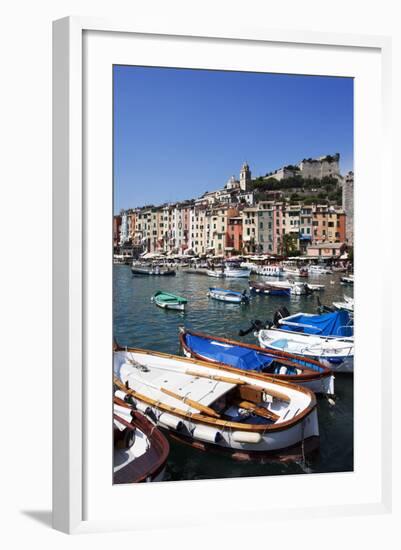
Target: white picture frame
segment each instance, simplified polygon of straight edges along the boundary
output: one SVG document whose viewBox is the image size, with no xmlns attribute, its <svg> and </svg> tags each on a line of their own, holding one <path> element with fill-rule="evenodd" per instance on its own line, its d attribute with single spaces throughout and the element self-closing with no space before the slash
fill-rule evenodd
<svg viewBox="0 0 401 550">
<path fill-rule="evenodd" d="M 378 204 L 391 193 L 391 170 L 389 157 L 390 71 L 391 42 L 389 38 L 381 37 L 256 29 L 203 29 L 183 27 L 180 23 L 146 28 L 122 21 L 108 21 L 78 17 L 70 17 L 54 22 L 53 45 L 53 282 L 53 525 L 57 529 L 70 533 L 104 530 L 152 528 L 152 521 L 140 512 L 120 517 L 111 515 L 112 496 L 98 488 L 112 476 L 107 477 L 107 460 L 93 461 L 94 445 L 104 443 L 110 433 L 107 422 L 95 427 L 93 416 L 94 396 L 102 396 L 108 380 L 98 383 L 92 378 L 94 364 L 111 361 L 110 319 L 101 327 L 87 322 L 102 310 L 106 316 L 111 316 L 110 301 L 103 310 L 94 305 L 94 295 L 101 296 L 110 283 L 109 271 L 92 285 L 88 276 L 97 258 L 107 259 L 111 218 L 107 219 L 109 191 L 95 196 L 90 183 L 95 167 L 88 158 L 110 156 L 110 113 L 98 120 L 99 143 L 88 142 L 88 135 L 94 135 L 90 122 L 111 97 L 108 85 L 99 87 L 99 97 L 88 103 L 87 87 L 91 78 L 108 78 L 101 61 L 107 57 L 107 62 L 129 62 L 130 54 L 129 40 L 144 40 L 141 46 L 142 64 L 168 66 L 170 56 L 172 66 L 177 66 L 177 56 L 196 43 L 196 51 L 181 66 L 228 67 L 222 56 L 235 48 L 232 67 L 247 70 L 241 49 L 259 47 L 263 59 L 263 47 L 275 48 L 279 60 L 279 50 L 300 51 L 306 63 L 309 56 L 317 66 L 324 67 L 320 49 L 325 48 L 327 63 L 361 54 L 359 70 L 368 72 L 369 63 L 373 77 L 373 90 L 367 100 L 373 103 L 372 121 L 362 120 L 363 108 L 356 100 L 356 125 L 370 124 L 379 135 L 368 137 L 358 130 L 360 139 L 356 144 L 356 208 L 356 240 L 357 244 L 356 278 L 362 277 L 355 294 L 361 305 L 361 320 L 369 309 L 363 300 L 363 272 L 368 250 L 358 235 L 368 218 L 363 214 L 369 206 L 369 198 L 358 194 L 358 178 L 371 191 L 374 178 L 380 178 Z M 267 503 L 255 497 L 253 506 L 235 504 L 247 516 L 245 520 L 262 523 L 268 512 L 270 518 L 279 517 L 284 509 L 286 518 L 304 517 L 310 520 L 322 514 L 331 516 L 389 512 L 391 508 L 391 423 L 383 422 L 391 409 L 391 365 L 389 333 L 381 329 L 379 342 L 373 343 L 369 327 L 365 327 L 367 334 L 359 331 L 356 319 L 357 340 L 371 342 L 373 352 L 366 354 L 361 345 L 358 357 L 366 358 L 366 371 L 378 376 L 373 383 L 356 374 L 355 380 L 361 392 L 376 391 L 378 416 L 371 419 L 380 443 L 371 455 L 371 494 L 366 486 L 367 472 L 360 463 L 360 471 L 350 475 L 312 476 L 297 476 L 292 483 L 309 485 L 312 498 L 327 483 L 350 486 L 360 474 L 359 480 L 347 495 L 338 493 L 330 504 L 328 500 L 286 503 Z M 269 489 L 274 495 L 291 475 L 274 478 L 240 479 L 226 481 L 185 482 L 117 488 L 119 501 L 129 502 L 129 491 L 136 491 L 141 499 L 174 498 L 180 510 L 180 518 L 175 518 L 172 510 L 167 509 L 158 526 L 203 525 L 211 521 L 230 522 L 231 509 L 222 510 L 214 520 L 203 519 L 198 509 L 188 510 L 179 505 L 191 489 L 199 494 L 200 503 L 205 497 L 203 486 L 210 492 L 224 488 L 242 495 L 246 490 L 254 492 L 270 479 Z M 380 298 L 388 282 L 384 272 L 375 273 L 377 297 L 370 306 L 383 319 Z M 363 437 L 358 431 L 364 407 L 358 390 L 355 395 L 356 423 L 356 453 Z M 341 66 L 341 60 L 336 69 L 330 69 L 327 74 L 353 76 L 353 64 Z M 91 226 L 95 209 L 100 215 L 98 242 L 94 244 Z M 104 165 L 95 176 L 107 186 L 111 165 Z M 111 410 L 111 402 L 99 403 L 99 418 L 106 419 Z M 93 355 L 93 343 L 102 340 L 107 347 Z M 370 165 L 367 156 L 379 147 L 376 165 Z M 288 68 L 277 61 L 271 72 L 287 72 Z M 365 228 L 373 247 L 378 242 L 370 228 Z M 202 58 L 204 49 L 209 57 L 215 53 L 214 65 Z M 385 222 L 383 205 L 377 218 L 379 226 Z M 88 512 L 94 510 L 93 502 L 100 503 L 96 513 Z M 362 56 L 371 55 L 365 66 Z M 139 64 L 138 59 L 132 59 L 132 64 Z M 380 365 L 379 373 L 375 367 L 377 361 Z M 160 41 L 167 46 L 161 50 Z"/>
</svg>

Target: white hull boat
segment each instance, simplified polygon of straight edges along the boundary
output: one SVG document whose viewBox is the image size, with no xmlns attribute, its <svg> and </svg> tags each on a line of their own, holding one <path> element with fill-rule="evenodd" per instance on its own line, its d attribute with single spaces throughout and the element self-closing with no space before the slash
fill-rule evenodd
<svg viewBox="0 0 401 550">
<path fill-rule="evenodd" d="M 354 275 L 348 275 L 350 276 L 345 276 L 341 277 L 341 284 L 345 284 L 352 285 L 354 284 Z"/>
<path fill-rule="evenodd" d="M 283 269 L 285 274 L 301 277 L 307 277 L 308 275 L 308 270 L 305 268 L 294 268 L 284 267 Z"/>
<path fill-rule="evenodd" d="M 315 265 L 310 265 L 308 269 L 309 273 L 310 274 L 317 275 L 332 274 L 333 272 L 332 270 L 323 266 Z"/>
<path fill-rule="evenodd" d="M 333 306 L 337 309 L 344 309 L 352 313 L 354 312 L 354 299 L 346 296 L 344 296 L 344 301 L 342 302 L 333 302 Z"/>
<path fill-rule="evenodd" d="M 283 267 L 279 266 L 264 266 L 262 267 L 257 268 L 256 273 L 259 275 L 271 277 L 280 277 L 284 275 Z"/>
<path fill-rule="evenodd" d="M 240 292 L 227 289 L 213 288 L 209 288 L 208 296 L 216 300 L 224 302 L 240 304 L 240 303 L 244 303 L 249 301 L 248 295 L 244 292 Z"/>
<path fill-rule="evenodd" d="M 228 278 L 247 278 L 249 277 L 251 273 L 250 269 L 238 268 L 233 268 L 227 267 L 224 272 L 224 276 Z"/>
<path fill-rule="evenodd" d="M 207 270 L 207 272 L 206 272 L 208 276 L 216 278 L 223 278 L 224 276 L 224 272 L 220 270 Z"/>
<path fill-rule="evenodd" d="M 289 289 L 292 295 L 304 295 L 309 293 L 314 289 L 311 289 L 309 284 L 301 281 L 288 280 L 286 281 L 275 281 L 274 284 L 275 287 L 285 289 Z"/>
<path fill-rule="evenodd" d="M 242 268 L 249 269 L 251 273 L 257 273 L 259 267 L 257 264 L 250 262 L 241 262 L 240 267 Z"/>
<path fill-rule="evenodd" d="M 314 359 L 329 367 L 335 372 L 353 373 L 354 345 L 353 338 L 336 338 L 323 336 L 309 335 L 276 329 L 263 329 L 257 334 L 261 348 L 279 351 L 283 351 L 303 356 L 310 359 Z"/>
<path fill-rule="evenodd" d="M 325 285 L 323 284 L 312 284 L 308 282 L 307 285 L 308 288 L 313 291 L 321 291 L 325 289 Z"/>
<path fill-rule="evenodd" d="M 131 398 L 137 409 L 144 412 L 155 421 L 158 426 L 170 432 L 173 437 L 204 450 L 211 447 L 229 452 L 236 458 L 249 458 L 256 455 L 291 453 L 292 449 L 317 440 L 319 433 L 315 394 L 309 390 L 296 385 L 267 378 L 263 380 L 251 373 L 229 370 L 223 366 L 146 350 L 114 348 L 114 382 L 118 389 L 124 392 Z"/>
</svg>

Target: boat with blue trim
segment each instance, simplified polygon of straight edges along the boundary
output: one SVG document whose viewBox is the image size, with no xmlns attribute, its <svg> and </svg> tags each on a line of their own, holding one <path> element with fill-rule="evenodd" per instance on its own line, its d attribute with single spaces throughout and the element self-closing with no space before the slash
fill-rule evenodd
<svg viewBox="0 0 401 550">
<path fill-rule="evenodd" d="M 241 371 L 257 373 L 259 375 L 294 383 L 307 388 L 317 393 L 334 394 L 334 377 L 330 368 L 311 358 L 306 358 L 281 350 L 267 351 L 260 347 L 254 345 L 192 331 L 180 326 L 179 339 L 184 355 L 188 357 L 219 364 Z"/>
<path fill-rule="evenodd" d="M 341 309 L 337 311 L 320 314 L 298 313 L 296 314 L 283 316 L 280 311 L 288 311 L 284 309 L 278 310 L 275 315 L 274 325 L 280 330 L 309 335 L 313 335 L 338 338 L 353 336 L 353 320 L 347 310 Z"/>
<path fill-rule="evenodd" d="M 260 294 L 264 295 L 281 296 L 290 296 L 291 292 L 291 288 L 289 284 L 287 288 L 286 286 L 281 286 L 273 284 L 254 281 L 249 281 L 249 288 L 252 293 Z"/>
<path fill-rule="evenodd" d="M 242 292 L 229 289 L 218 288 L 214 287 L 209 288 L 208 296 L 213 299 L 229 303 L 245 303 L 249 302 L 249 297 L 245 291 Z"/>
<path fill-rule="evenodd" d="M 354 341 L 352 337 L 337 338 L 310 334 L 306 334 L 273 328 L 258 330 L 257 335 L 260 346 L 270 351 L 276 351 L 292 353 L 301 356 L 305 359 L 313 359 L 330 368 L 333 372 L 352 373 L 354 366 Z"/>
</svg>

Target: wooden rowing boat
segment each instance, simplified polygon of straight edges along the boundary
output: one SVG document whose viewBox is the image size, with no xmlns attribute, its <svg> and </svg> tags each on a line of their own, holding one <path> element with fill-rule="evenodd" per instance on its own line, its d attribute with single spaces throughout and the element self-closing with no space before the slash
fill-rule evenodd
<svg viewBox="0 0 401 550">
<path fill-rule="evenodd" d="M 162 308 L 183 311 L 185 310 L 185 306 L 187 303 L 187 299 L 184 298 L 165 291 L 158 291 L 152 296 L 152 301 L 154 301 L 156 305 Z"/>
<path fill-rule="evenodd" d="M 262 379 L 266 376 L 279 380 L 296 383 L 317 393 L 334 394 L 334 377 L 331 369 L 315 360 L 283 351 L 267 350 L 252 344 L 245 343 L 192 331 L 181 327 L 179 337 L 180 343 L 185 356 L 222 365 L 226 368 L 232 368 L 244 371 L 257 373 Z"/>
<path fill-rule="evenodd" d="M 117 391 L 114 398 L 113 430 L 114 440 L 113 469 L 113 482 L 117 484 L 159 481 L 163 479 L 166 464 L 169 452 L 169 445 L 166 438 L 149 418 L 142 413 L 134 409 L 129 399 L 125 401 L 125 392 Z"/>
<path fill-rule="evenodd" d="M 161 427 L 179 438 L 192 442 L 202 442 L 230 452 L 275 453 L 319 435 L 315 395 L 308 389 L 282 381 L 205 362 L 156 352 L 132 348 L 125 349 L 116 347 L 114 353 L 115 386 L 132 399 L 137 409 L 147 414 Z"/>
</svg>

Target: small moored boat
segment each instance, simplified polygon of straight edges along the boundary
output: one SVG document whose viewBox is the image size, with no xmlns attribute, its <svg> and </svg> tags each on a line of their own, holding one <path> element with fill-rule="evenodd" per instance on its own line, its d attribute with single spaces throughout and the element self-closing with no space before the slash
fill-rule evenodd
<svg viewBox="0 0 401 550">
<path fill-rule="evenodd" d="M 225 302 L 232 303 L 245 303 L 249 301 L 249 297 L 246 293 L 246 291 L 241 292 L 228 289 L 219 288 L 211 287 L 207 295 L 213 299 Z"/>
<path fill-rule="evenodd" d="M 154 276 L 175 276 L 176 272 L 173 270 L 165 268 L 166 269 L 162 269 L 158 266 L 150 268 L 142 268 L 134 266 L 130 268 L 133 275 Z"/>
<path fill-rule="evenodd" d="M 224 276 L 228 278 L 247 278 L 251 275 L 251 270 L 249 269 L 238 267 L 239 268 L 233 267 L 226 267 L 224 271 Z"/>
<path fill-rule="evenodd" d="M 317 264 L 313 264 L 309 266 L 309 273 L 318 275 L 321 274 L 332 274 L 333 272 L 332 270 L 324 266 Z"/>
<path fill-rule="evenodd" d="M 187 299 L 164 291 L 158 291 L 153 295 L 152 299 L 158 306 L 162 308 L 183 311 L 185 310 L 185 306 L 187 303 Z"/>
<path fill-rule="evenodd" d="M 284 275 L 284 272 L 282 267 L 278 265 L 267 265 L 265 266 L 261 266 L 256 269 L 256 273 L 259 275 L 271 277 L 280 277 Z"/>
<path fill-rule="evenodd" d="M 259 294 L 271 295 L 280 296 L 289 296 L 291 293 L 291 287 L 281 286 L 273 284 L 260 282 L 251 281 L 249 284 L 250 291 Z"/>
<path fill-rule="evenodd" d="M 126 393 L 139 410 L 145 410 L 147 415 L 175 438 L 204 450 L 211 448 L 229 452 L 235 458 L 247 458 L 269 454 L 291 455 L 296 447 L 308 448 L 312 441 L 316 442 L 319 434 L 315 394 L 308 389 L 271 378 L 262 378 L 250 372 L 244 372 L 209 363 L 146 350 L 115 347 L 114 355 L 114 382 L 118 389 Z"/>
<path fill-rule="evenodd" d="M 221 270 L 215 270 L 209 269 L 211 270 L 207 270 L 207 272 L 206 272 L 208 276 L 216 278 L 223 278 L 224 276 L 224 272 Z"/>
<path fill-rule="evenodd" d="M 337 309 L 343 309 L 348 311 L 349 312 L 353 313 L 354 311 L 354 299 L 350 297 L 344 296 L 344 301 L 342 302 L 333 302 L 333 306 Z"/>
<path fill-rule="evenodd" d="M 114 402 L 113 428 L 114 442 L 113 465 L 113 482 L 117 484 L 159 481 L 163 479 L 169 451 L 168 441 L 152 421 L 142 413 L 133 408 L 132 400 L 121 390 L 115 393 Z"/>
<path fill-rule="evenodd" d="M 328 337 L 353 337 L 353 323 L 348 311 L 342 310 L 338 311 L 325 313 L 319 315 L 306 313 L 299 313 L 283 317 L 277 319 L 276 325 L 280 330 L 311 335 L 316 335 Z"/>
<path fill-rule="evenodd" d="M 186 356 L 214 363 L 223 364 L 228 367 L 245 371 L 251 371 L 257 373 L 262 377 L 268 376 L 277 379 L 295 383 L 318 393 L 334 394 L 334 379 L 331 369 L 314 360 L 309 360 L 284 351 L 267 351 L 260 347 L 250 344 L 234 341 L 226 338 L 216 337 L 188 330 L 181 327 L 179 337 L 183 352 Z"/>
<path fill-rule="evenodd" d="M 273 351 L 284 351 L 304 357 L 306 359 L 314 359 L 336 372 L 352 373 L 354 361 L 354 345 L 353 338 L 329 338 L 322 336 L 293 333 L 287 331 L 271 328 L 258 331 L 258 338 L 261 347 Z"/>
<path fill-rule="evenodd" d="M 285 273 L 289 274 L 287 275 L 292 275 L 300 277 L 308 277 L 308 269 L 303 267 L 298 268 L 292 267 L 284 267 L 283 269 Z"/>
</svg>

